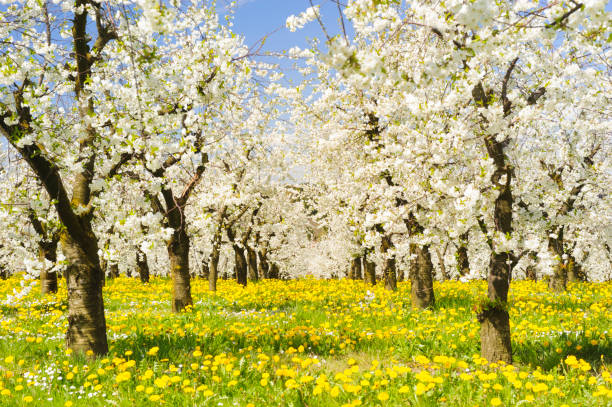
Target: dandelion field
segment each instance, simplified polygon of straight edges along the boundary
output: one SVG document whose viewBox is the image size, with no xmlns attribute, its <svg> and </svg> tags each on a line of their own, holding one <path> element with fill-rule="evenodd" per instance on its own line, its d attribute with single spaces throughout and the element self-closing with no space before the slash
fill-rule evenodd
<svg viewBox="0 0 612 407">
<path fill-rule="evenodd" d="M 178 315 L 170 312 L 171 280 L 156 277 L 148 284 L 122 277 L 108 281 L 104 291 L 110 351 L 103 359 L 71 354 L 64 347 L 66 292 L 62 284 L 57 295 L 41 296 L 36 289 L 15 303 L 0 306 L 0 405 L 89 406 L 370 406 L 386 405 L 417 406 L 612 406 L 612 336 L 610 329 L 612 302 L 612 283 L 573 283 L 565 294 L 550 294 L 544 282 L 514 281 L 510 293 L 510 311 L 515 364 L 509 365 L 489 364 L 479 357 L 479 326 L 472 308 L 486 292 L 486 282 L 436 282 L 437 307 L 426 312 L 410 309 L 410 282 L 400 283 L 397 292 L 389 292 L 379 285 L 372 287 L 355 280 L 321 280 L 263 281 L 243 287 L 232 281 L 219 281 L 217 294 L 208 293 L 206 280 L 193 280 L 194 309 Z M 0 301 L 19 285 L 19 276 L 0 282 Z"/>
</svg>

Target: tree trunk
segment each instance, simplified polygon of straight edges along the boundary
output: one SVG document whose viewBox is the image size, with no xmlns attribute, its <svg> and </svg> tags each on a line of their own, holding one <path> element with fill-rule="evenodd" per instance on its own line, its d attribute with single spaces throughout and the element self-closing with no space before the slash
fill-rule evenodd
<svg viewBox="0 0 612 407">
<path fill-rule="evenodd" d="M 405 275 L 404 270 L 401 270 L 397 271 L 397 282 L 399 283 L 404 281 L 405 279 Z"/>
<path fill-rule="evenodd" d="M 354 257 L 351 262 L 351 266 L 349 274 L 349 278 L 354 280 L 362 278 L 361 277 L 361 270 L 362 266 L 361 261 L 361 257 Z"/>
<path fill-rule="evenodd" d="M 68 262 L 68 266 L 66 270 L 66 280 L 68 295 L 68 327 L 66 335 L 66 346 L 76 352 L 85 352 L 90 350 L 99 355 L 107 353 L 108 349 L 102 290 L 102 273 L 100 269 L 97 251 L 97 243 L 93 236 L 87 236 L 88 242 L 75 242 L 68 233 L 63 232 L 62 237 L 62 248 Z"/>
<path fill-rule="evenodd" d="M 247 263 L 243 248 L 237 244 L 233 244 L 233 248 L 235 256 L 235 265 L 234 269 L 237 283 L 246 287 L 247 283 Z"/>
<path fill-rule="evenodd" d="M 208 260 L 204 255 L 202 258 L 200 276 L 203 280 L 204 279 L 208 280 L 209 278 L 210 272 Z"/>
<path fill-rule="evenodd" d="M 104 287 L 106 282 L 106 278 L 107 262 L 103 257 L 101 260 L 100 258 L 100 265 L 102 286 Z"/>
<path fill-rule="evenodd" d="M 369 260 L 366 253 L 363 259 L 364 265 L 364 280 L 366 284 L 372 285 L 376 285 L 375 263 Z"/>
<path fill-rule="evenodd" d="M 464 276 L 470 274 L 470 267 L 469 262 L 467 244 L 468 246 L 469 230 L 460 236 L 459 245 L 456 255 L 457 265 L 457 269 L 459 276 Z"/>
<path fill-rule="evenodd" d="M 167 247 L 169 257 L 170 261 L 171 273 L 173 284 L 173 291 L 172 312 L 182 312 L 186 307 L 194 305 L 191 294 L 189 267 L 189 238 L 182 227 L 177 229 L 172 235 Z"/>
<path fill-rule="evenodd" d="M 247 252 L 248 274 L 248 279 L 251 281 L 258 281 L 257 256 L 257 252 L 253 249 L 248 246 L 246 248 Z"/>
<path fill-rule="evenodd" d="M 563 257 L 564 253 L 563 248 L 563 228 L 557 231 L 557 237 L 555 238 L 549 237 L 548 243 L 548 247 L 557 262 L 553 267 L 553 274 L 550 279 L 549 284 L 549 288 L 555 292 L 562 292 L 567 290 L 567 281 L 568 277 L 567 270 L 567 265 Z"/>
<path fill-rule="evenodd" d="M 435 297 L 433 287 L 433 266 L 428 246 L 420 246 L 416 244 L 410 244 L 410 253 L 417 256 L 412 260 L 410 265 L 411 293 L 411 302 L 413 308 L 424 309 L 433 307 L 435 303 Z"/>
<path fill-rule="evenodd" d="M 8 278 L 8 273 L 6 269 L 2 266 L 0 264 L 0 279 L 5 280 Z"/>
<path fill-rule="evenodd" d="M 267 260 L 266 249 L 260 249 L 258 253 L 259 262 L 258 263 L 259 271 L 259 275 L 264 279 L 268 279 L 269 277 L 269 265 Z"/>
<path fill-rule="evenodd" d="M 209 263 L 209 279 L 208 277 L 209 285 L 209 291 L 216 292 L 217 288 L 218 273 L 219 251 L 217 247 L 213 247 L 210 258 Z"/>
<path fill-rule="evenodd" d="M 110 279 L 114 279 L 118 277 L 119 277 L 120 273 L 119 272 L 119 267 L 117 263 L 112 263 L 109 268 L 108 278 Z"/>
<path fill-rule="evenodd" d="M 481 323 L 481 349 L 482 357 L 491 362 L 503 361 L 507 363 L 512 363 L 512 352 L 510 336 L 509 314 L 505 309 L 494 307 L 479 314 L 479 320 Z"/>
<path fill-rule="evenodd" d="M 478 315 L 478 319 L 481 324 L 481 356 L 490 362 L 502 361 L 508 364 L 512 364 L 512 352 L 507 298 L 508 296 L 513 258 L 509 252 L 497 253 L 492 243 L 489 243 L 492 249 L 489 266 L 488 283 L 488 303 L 484 304 L 482 312 Z M 512 235 L 512 208 L 513 200 L 510 187 L 512 174 L 511 170 L 504 169 L 506 177 L 506 185 L 502 187 L 495 203 L 494 216 L 496 231 L 505 235 Z"/>
<path fill-rule="evenodd" d="M 383 236 L 381 246 L 382 252 L 385 256 L 383 264 L 383 273 L 385 285 L 385 290 L 396 291 L 397 289 L 396 266 L 396 260 L 394 255 L 388 255 L 388 251 L 393 248 L 393 244 L 391 240 L 390 236 Z"/>
<path fill-rule="evenodd" d="M 280 273 L 279 266 L 275 263 L 271 263 L 269 271 L 269 278 L 272 279 L 279 279 Z"/>
<path fill-rule="evenodd" d="M 39 241 L 39 258 L 43 265 L 47 261 L 51 262 L 54 267 L 57 260 L 57 240 L 52 240 L 51 242 Z M 44 267 L 40 274 L 41 290 L 42 294 L 56 293 L 58 289 L 57 273 L 53 271 L 48 271 L 46 267 Z"/>
<path fill-rule="evenodd" d="M 209 262 L 209 274 L 208 278 L 209 284 L 209 291 L 216 292 L 217 288 L 217 282 L 219 274 L 218 266 L 219 264 L 220 251 L 222 236 L 224 226 L 225 212 L 227 208 L 223 207 L 218 216 L 217 223 L 217 227 L 214 234 L 212 244 L 212 249 Z"/>
<path fill-rule="evenodd" d="M 136 262 L 141 282 L 144 283 L 148 283 L 150 279 L 150 272 L 149 268 L 146 254 L 142 251 L 138 249 L 136 256 Z"/>
<path fill-rule="evenodd" d="M 439 265 L 443 281 L 449 280 L 451 278 L 450 277 L 447 271 L 444 259 L 446 252 L 447 248 L 446 244 L 442 252 L 438 249 L 436 249 L 436 253 L 438 258 Z"/>
<path fill-rule="evenodd" d="M 435 303 L 435 298 L 433 286 L 433 265 L 428 245 L 422 246 L 412 243 L 410 243 L 410 254 L 415 257 L 411 260 L 410 265 L 411 295 L 411 303 L 413 308 L 424 309 L 433 307 Z M 423 227 L 419 224 L 415 215 L 410 211 L 408 218 L 404 220 L 409 236 L 413 237 L 423 233 Z"/>
<path fill-rule="evenodd" d="M 364 279 L 363 278 L 363 256 L 361 256 L 356 259 L 358 266 L 356 269 L 355 279 L 360 280 Z"/>
</svg>

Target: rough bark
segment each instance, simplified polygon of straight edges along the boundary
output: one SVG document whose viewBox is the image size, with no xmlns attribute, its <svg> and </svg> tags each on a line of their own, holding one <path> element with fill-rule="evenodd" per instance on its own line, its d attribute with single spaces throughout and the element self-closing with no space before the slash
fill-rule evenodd
<svg viewBox="0 0 612 407">
<path fill-rule="evenodd" d="M 410 261 L 411 303 L 413 308 L 420 309 L 432 308 L 435 304 L 435 296 L 433 286 L 433 265 L 428 245 L 419 245 L 414 243 L 410 245 L 410 254 L 415 257 Z M 412 211 L 405 222 L 410 236 L 415 236 L 423 233 L 423 228 L 418 222 Z"/>
<path fill-rule="evenodd" d="M 246 247 L 247 254 L 248 276 L 248 280 L 253 281 L 257 281 L 259 277 L 257 267 L 257 252 L 249 246 Z"/>
<path fill-rule="evenodd" d="M 441 252 L 439 249 L 436 249 L 436 253 L 438 258 L 438 263 L 439 265 L 442 278 L 445 281 L 450 279 L 444 260 L 445 254 L 448 246 L 446 244 Z"/>
<path fill-rule="evenodd" d="M 189 268 L 189 238 L 183 228 L 178 228 L 172 235 L 167 245 L 167 248 L 170 262 L 171 274 L 173 285 L 173 289 L 172 312 L 181 312 L 187 307 L 193 305 L 191 290 Z"/>
<path fill-rule="evenodd" d="M 267 259 L 267 248 L 263 248 L 259 250 L 258 254 L 258 258 L 259 262 L 258 261 L 259 274 L 261 278 L 266 279 L 270 278 L 269 275 L 269 265 Z"/>
<path fill-rule="evenodd" d="M 361 261 L 361 257 L 354 257 L 351 262 L 351 266 L 349 274 L 349 278 L 354 280 L 359 279 L 361 279 L 361 270 L 362 266 Z"/>
<path fill-rule="evenodd" d="M 149 268 L 146 254 L 140 250 L 138 250 L 136 256 L 136 263 L 139 274 L 140 279 L 142 283 L 148 283 L 150 279 L 150 272 Z"/>
<path fill-rule="evenodd" d="M 405 275 L 404 270 L 398 270 L 397 273 L 397 282 L 399 283 L 404 281 L 405 279 Z"/>
<path fill-rule="evenodd" d="M 415 244 L 411 244 L 410 247 L 411 254 L 417 256 L 411 261 L 410 268 L 411 292 L 411 303 L 413 308 L 421 309 L 432 308 L 435 304 L 435 298 L 433 286 L 433 265 L 428 246 L 422 246 Z"/>
<path fill-rule="evenodd" d="M 108 265 L 107 266 L 107 261 L 103 258 L 101 259 L 100 260 L 100 266 L 101 276 L 102 286 L 105 286 L 106 280 L 106 273 Z"/>
<path fill-rule="evenodd" d="M 119 267 L 117 263 L 112 263 L 109 267 L 108 278 L 110 279 L 114 279 L 118 277 L 119 277 L 120 273 L 119 272 Z"/>
<path fill-rule="evenodd" d="M 364 271 L 364 280 L 366 284 L 372 285 L 376 285 L 376 276 L 375 271 L 376 267 L 375 263 L 369 260 L 367 254 L 366 254 L 363 259 Z"/>
<path fill-rule="evenodd" d="M 217 220 L 217 226 L 213 238 L 212 245 L 212 249 L 209 261 L 209 274 L 208 278 L 209 284 L 209 291 L 216 292 L 217 288 L 217 282 L 219 274 L 218 268 L 222 236 L 224 226 L 226 207 L 223 207 L 219 212 Z"/>
<path fill-rule="evenodd" d="M 526 269 L 526 279 L 529 279 L 533 281 L 537 281 L 537 275 L 536 271 L 535 262 L 537 259 L 537 253 L 535 252 L 531 252 L 527 255 L 531 258 L 532 264 L 529 264 Z"/>
<path fill-rule="evenodd" d="M 271 263 L 269 269 L 269 278 L 272 279 L 279 279 L 280 275 L 280 272 L 278 264 L 274 263 Z"/>
<path fill-rule="evenodd" d="M 507 309 L 507 302 L 510 280 L 512 258 L 510 253 L 506 252 L 498 253 L 492 249 L 489 267 L 488 282 L 488 288 L 489 310 L 480 314 L 478 319 L 481 323 L 481 356 L 491 362 L 502 361 L 506 363 L 512 363 L 512 351 L 510 335 L 509 315 Z M 511 181 L 507 181 L 507 185 L 498 196 L 495 203 L 494 219 L 497 231 L 510 234 L 512 230 L 511 226 L 512 216 L 512 196 L 509 186 Z"/>
<path fill-rule="evenodd" d="M 40 275 L 41 289 L 42 294 L 56 293 L 58 289 L 58 278 L 57 273 L 53 271 L 48 271 L 46 268 L 42 270 Z M 57 258 L 57 247 L 58 241 L 53 238 L 50 242 L 44 241 L 39 241 L 39 259 L 44 262 L 46 260 L 55 265 Z"/>
<path fill-rule="evenodd" d="M 470 274 L 470 268 L 467 248 L 469 236 L 469 230 L 460 236 L 459 241 L 459 246 L 456 253 L 457 267 L 458 276 L 464 276 Z"/>
<path fill-rule="evenodd" d="M 481 326 L 481 355 L 490 362 L 502 361 L 508 363 L 512 363 L 512 353 L 507 299 L 514 257 L 511 252 L 499 252 L 489 237 L 488 242 L 491 252 L 488 277 L 488 303 L 483 305 L 484 309 L 477 315 Z M 513 231 L 512 224 L 512 212 L 513 200 L 511 184 L 514 173 L 513 167 L 508 163 L 504 150 L 505 146 L 504 141 L 498 141 L 496 134 L 488 134 L 482 138 L 488 154 L 493 159 L 496 170 L 491 178 L 491 183 L 498 188 L 499 192 L 495 201 L 493 218 L 496 233 L 500 235 L 511 236 Z M 504 118 L 511 114 L 512 108 L 512 103 L 507 96 L 507 86 L 518 61 L 518 56 L 510 64 L 506 72 L 502 83 L 501 98 L 503 106 Z M 472 89 L 472 95 L 476 105 L 487 108 L 493 99 L 492 91 L 485 92 L 484 86 L 480 82 Z M 542 88 L 528 98 L 528 103 L 534 105 L 546 90 Z M 484 221 L 480 220 L 481 228 L 485 229 Z M 486 124 L 486 118 L 483 122 L 483 131 Z"/>
<path fill-rule="evenodd" d="M 204 255 L 201 262 L 200 278 L 208 280 L 209 278 L 210 272 L 208 260 Z"/>
<path fill-rule="evenodd" d="M 395 291 L 397 290 L 396 265 L 396 260 L 394 255 L 388 255 L 387 252 L 393 248 L 393 244 L 391 240 L 390 236 L 386 235 L 382 237 L 381 250 L 385 257 L 383 264 L 383 276 L 386 290 Z"/>
<path fill-rule="evenodd" d="M 66 337 L 67 347 L 78 352 L 84 352 L 91 350 L 96 354 L 101 355 L 108 352 L 106 329 L 102 291 L 101 278 L 102 274 L 99 268 L 99 263 L 95 241 L 76 243 L 68 233 L 62 233 L 62 248 L 68 262 L 68 266 L 66 270 L 66 280 L 68 295 L 68 327 Z"/>
<path fill-rule="evenodd" d="M 503 361 L 507 363 L 512 363 L 511 354 L 510 328 L 509 319 L 509 314 L 505 309 L 493 308 L 481 315 L 479 319 L 481 323 L 481 344 L 482 356 L 489 361 Z"/>
<path fill-rule="evenodd" d="M 245 255 L 245 250 L 241 246 L 237 244 L 233 244 L 233 248 L 235 256 L 235 270 L 236 280 L 238 284 L 245 286 L 247 285 L 247 263 Z"/>
<path fill-rule="evenodd" d="M 563 248 L 563 230 L 561 227 L 557 233 L 557 238 L 549 237 L 548 243 L 548 247 L 556 260 L 556 264 L 554 265 L 553 274 L 549 281 L 549 288 L 555 292 L 562 292 L 567 290 L 567 283 L 568 277 L 567 268 L 567 264 L 563 257 L 564 253 Z"/>
<path fill-rule="evenodd" d="M 209 291 L 215 292 L 217 289 L 218 272 L 219 256 L 219 250 L 217 250 L 214 247 L 210 257 L 209 264 Z"/>
</svg>

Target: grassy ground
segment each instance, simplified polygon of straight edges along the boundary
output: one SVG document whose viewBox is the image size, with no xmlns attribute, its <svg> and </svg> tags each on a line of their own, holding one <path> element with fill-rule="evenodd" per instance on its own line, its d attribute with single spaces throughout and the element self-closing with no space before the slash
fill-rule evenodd
<svg viewBox="0 0 612 407">
<path fill-rule="evenodd" d="M 609 370 L 612 357 L 612 283 L 571 285 L 568 294 L 550 294 L 543 283 L 513 281 L 510 294 L 514 366 L 488 364 L 479 357 L 479 327 L 472 308 L 486 292 L 486 283 L 436 282 L 436 309 L 423 312 L 410 310 L 409 283 L 401 283 L 396 293 L 385 292 L 381 286 L 369 287 L 359 281 L 269 281 L 251 284 L 245 290 L 232 282 L 220 281 L 217 295 L 207 293 L 207 283 L 199 279 L 193 282 L 194 310 L 180 315 L 170 314 L 170 281 L 156 278 L 147 286 L 134 279 L 121 278 L 108 282 L 104 292 L 111 352 L 104 358 L 95 359 L 69 354 L 63 347 L 67 308 L 65 288 L 62 284 L 57 296 L 40 297 L 37 285 L 29 295 L 6 304 L 5 300 L 21 282 L 17 277 L 0 282 L 0 406 L 8 406 L 196 406 L 374 406 L 381 405 L 414 406 L 612 406 L 612 381 Z"/>
</svg>

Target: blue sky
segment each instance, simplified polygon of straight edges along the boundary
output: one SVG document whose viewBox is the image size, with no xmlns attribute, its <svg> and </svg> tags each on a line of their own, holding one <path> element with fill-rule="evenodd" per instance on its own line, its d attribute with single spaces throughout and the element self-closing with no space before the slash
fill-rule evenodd
<svg viewBox="0 0 612 407">
<path fill-rule="evenodd" d="M 250 47 L 256 45 L 262 38 L 267 37 L 261 52 L 276 53 L 297 46 L 304 48 L 308 47 L 308 39 L 317 38 L 324 39 L 325 37 L 318 21 L 311 22 L 301 29 L 291 33 L 285 26 L 286 19 L 291 15 L 296 15 L 306 10 L 310 5 L 309 0 L 238 0 L 234 15 L 234 22 L 233 31 L 245 37 L 245 44 Z M 313 1 L 313 4 L 321 6 L 322 19 L 330 36 L 334 36 L 341 33 L 341 27 L 339 21 L 339 14 L 335 0 Z M 302 79 L 298 73 L 290 69 L 291 63 L 287 60 L 266 57 L 261 59 L 270 63 L 279 63 L 286 75 L 286 79 L 298 82 Z M 229 0 L 219 0 L 219 5 L 230 3 Z"/>
<path fill-rule="evenodd" d="M 302 29 L 292 33 L 285 26 L 285 22 L 288 16 L 299 13 L 311 6 L 308 0 L 239 0 L 234 22 L 234 31 L 245 36 L 247 44 L 250 45 L 269 34 L 266 44 L 265 49 L 269 51 L 276 51 L 290 48 L 294 46 L 307 46 L 306 38 L 324 36 L 318 22 L 311 22 Z M 338 23 L 338 13 L 335 1 L 329 0 L 325 1 L 313 1 L 314 5 L 321 4 L 322 17 L 327 28 L 332 36 L 340 32 L 340 27 Z"/>
</svg>

